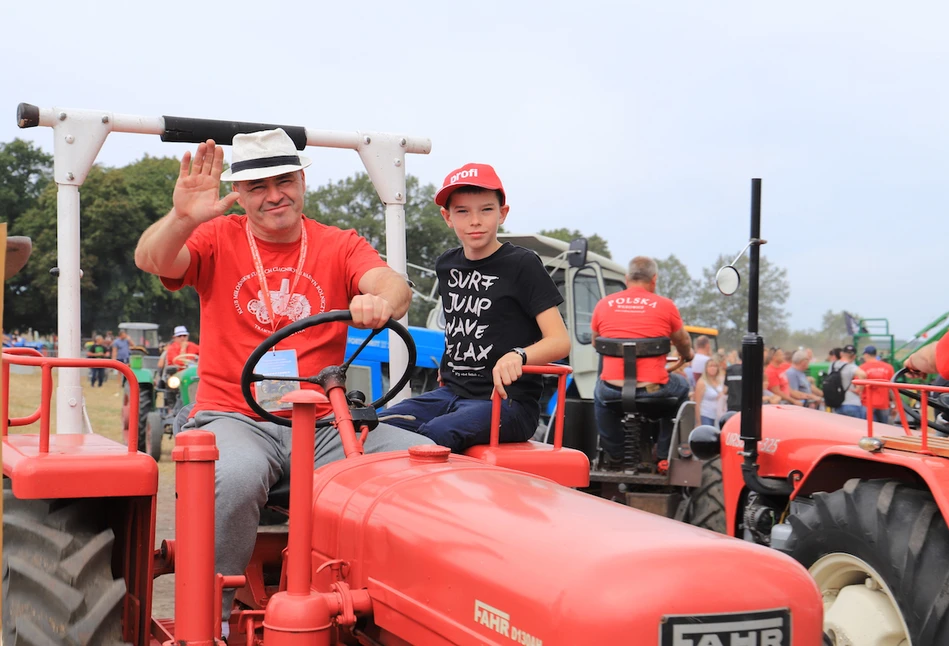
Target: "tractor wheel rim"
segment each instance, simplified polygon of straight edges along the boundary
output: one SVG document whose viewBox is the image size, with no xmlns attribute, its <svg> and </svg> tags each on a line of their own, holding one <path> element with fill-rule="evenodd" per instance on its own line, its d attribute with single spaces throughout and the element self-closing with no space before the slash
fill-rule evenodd
<svg viewBox="0 0 949 646">
<path fill-rule="evenodd" d="M 885 581 L 873 567 L 858 557 L 845 553 L 833 553 L 822 557 L 811 566 L 809 571 L 820 589 L 824 603 L 824 630 L 832 636 L 835 644 L 859 644 L 867 646 L 912 646 L 908 629 L 895 597 Z M 871 630 L 867 623 L 867 607 L 872 607 L 877 622 Z M 858 594 L 859 599 L 870 602 L 863 605 L 854 605 Z"/>
</svg>

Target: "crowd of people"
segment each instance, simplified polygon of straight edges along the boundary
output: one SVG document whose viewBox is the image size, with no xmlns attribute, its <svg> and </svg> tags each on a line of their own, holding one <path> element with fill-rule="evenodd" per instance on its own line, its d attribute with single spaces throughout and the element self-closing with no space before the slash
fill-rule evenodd
<svg viewBox="0 0 949 646">
<path fill-rule="evenodd" d="M 822 377 L 838 372 L 842 388 L 842 401 L 838 402 L 826 397 L 809 368 L 815 356 L 811 348 L 799 348 L 789 353 L 778 347 L 764 348 L 764 373 L 762 399 L 764 404 L 784 404 L 828 411 L 845 416 L 866 419 L 871 409 L 874 420 L 883 423 L 891 423 L 896 403 L 896 396 L 891 389 L 867 389 L 852 382 L 858 379 L 890 381 L 895 373 L 893 367 L 878 357 L 876 346 L 869 345 L 864 348 L 858 362 L 856 348 L 850 344 L 829 350 L 827 357 L 828 368 Z M 742 358 L 739 350 L 711 352 L 710 338 L 700 335 L 695 341 L 695 357 L 691 363 L 680 370 L 689 380 L 691 398 L 696 404 L 702 424 L 714 425 L 727 411 L 739 411 L 741 404 Z"/>
<path fill-rule="evenodd" d="M 132 342 L 125 329 L 120 329 L 116 336 L 111 329 L 104 334 L 93 332 L 92 339 L 84 343 L 85 358 L 100 359 L 111 359 L 129 365 L 132 347 Z M 175 327 L 172 340 L 162 346 L 159 362 L 159 369 L 171 364 L 180 355 L 197 356 L 199 352 L 199 345 L 189 340 L 189 332 L 185 326 L 180 325 Z M 109 371 L 105 368 L 90 368 L 89 375 L 90 387 L 102 387 L 108 378 Z"/>
<path fill-rule="evenodd" d="M 93 332 L 92 339 L 84 343 L 85 357 L 93 359 L 112 359 L 129 364 L 131 344 L 128 335 L 125 330 L 120 330 L 116 336 L 111 329 L 104 334 Z M 90 368 L 89 375 L 90 387 L 103 387 L 105 382 L 108 378 L 108 372 L 106 368 Z"/>
</svg>

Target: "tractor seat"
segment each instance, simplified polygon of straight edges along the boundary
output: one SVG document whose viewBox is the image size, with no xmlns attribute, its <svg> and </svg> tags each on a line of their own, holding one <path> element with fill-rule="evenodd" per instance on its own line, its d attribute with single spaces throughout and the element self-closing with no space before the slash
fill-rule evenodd
<svg viewBox="0 0 949 646">
<path fill-rule="evenodd" d="M 290 473 L 287 469 L 274 485 L 273 485 L 268 493 L 268 498 L 265 507 L 274 507 L 286 510 L 289 510 L 290 500 Z"/>
<path fill-rule="evenodd" d="M 289 471 L 288 469 L 269 491 L 265 507 L 275 507 L 283 509 L 289 509 L 290 489 L 290 482 Z M 193 402 L 181 408 L 174 420 L 173 427 L 173 433 L 176 437 L 181 429 L 187 422 L 194 406 Z"/>
<path fill-rule="evenodd" d="M 564 447 L 557 448 L 553 445 L 534 441 L 527 442 L 507 443 L 495 445 L 477 445 L 465 450 L 464 455 L 497 466 L 520 471 L 547 478 L 567 487 L 576 488 L 589 486 L 589 459 L 583 452 Z"/>
<path fill-rule="evenodd" d="M 673 418 L 676 414 L 679 407 L 679 400 L 674 397 L 662 397 L 658 398 L 639 398 L 635 400 L 635 412 L 640 414 L 644 417 L 650 419 Z"/>
<path fill-rule="evenodd" d="M 649 398 L 636 397 L 637 391 L 637 359 L 667 356 L 671 348 L 671 340 L 667 337 L 637 338 L 617 338 L 597 337 L 594 341 L 594 348 L 599 355 L 623 359 L 623 382 L 621 400 L 621 408 L 625 414 L 640 414 L 649 419 L 673 418 L 678 411 L 679 403 L 678 399 L 671 397 Z"/>
</svg>

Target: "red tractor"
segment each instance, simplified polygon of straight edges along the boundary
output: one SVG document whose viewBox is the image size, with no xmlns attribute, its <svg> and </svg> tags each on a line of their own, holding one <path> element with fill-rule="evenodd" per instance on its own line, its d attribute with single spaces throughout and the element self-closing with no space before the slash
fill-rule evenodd
<svg viewBox="0 0 949 646">
<path fill-rule="evenodd" d="M 758 249 L 760 241 L 760 179 L 753 184 L 749 306 L 749 332 L 743 339 L 742 410 L 717 429 L 705 426 L 693 430 L 690 444 L 695 455 L 706 460 L 706 473 L 717 477 L 723 486 L 710 488 L 700 503 L 707 509 L 724 509 L 724 533 L 784 552 L 808 568 L 821 591 L 825 608 L 825 630 L 831 643 L 839 645 L 894 646 L 941 646 L 949 643 L 949 530 L 946 523 L 949 512 L 949 443 L 944 438 L 949 428 L 940 418 L 930 419 L 929 408 L 942 415 L 949 412 L 949 388 L 857 380 L 853 383 L 869 388 L 889 388 L 920 401 L 919 410 L 899 407 L 903 428 L 866 421 L 794 406 L 762 406 L 763 340 L 757 333 Z M 719 271 L 719 286 L 727 295 L 737 290 L 739 276 L 731 266 Z M 941 437 L 911 430 L 911 426 L 927 427 Z M 916 424 L 909 424 L 908 414 L 916 417 Z"/>
<path fill-rule="evenodd" d="M 806 570 L 783 554 L 589 496 L 571 488 L 585 484 L 590 469 L 584 454 L 562 447 L 562 416 L 554 444 L 496 444 L 460 456 L 436 445 L 386 454 L 362 455 L 362 441 L 378 420 L 375 410 L 403 389 L 414 361 L 414 346 L 403 326 L 391 321 L 387 327 L 404 340 L 403 376 L 384 397 L 367 407 L 345 389 L 346 363 L 305 378 L 323 389 L 291 391 L 293 452 L 289 487 L 275 486 L 267 505 L 290 510 L 289 531 L 259 533 L 252 561 L 241 577 L 214 573 L 214 473 L 217 452 L 212 435 L 199 430 L 178 433 L 172 455 L 176 465 L 176 538 L 154 549 L 158 466 L 129 439 L 127 447 L 95 434 L 50 434 L 51 369 L 59 368 L 60 391 L 70 372 L 92 364 L 121 370 L 136 384 L 127 366 L 67 355 L 48 359 L 4 352 L 4 371 L 10 363 L 40 366 L 44 380 L 39 410 L 29 417 L 9 420 L 9 379 L 2 394 L 4 500 L 3 633 L 6 644 L 220 645 L 223 588 L 238 589 L 229 624 L 229 645 L 424 644 L 608 644 L 814 646 L 822 643 L 822 603 Z M 41 109 L 20 105 L 21 126 L 53 126 L 57 137 L 57 182 L 75 181 L 82 168 L 64 170 L 58 157 L 64 122 L 72 119 L 127 132 L 165 132 L 174 123 L 179 140 L 230 142 L 230 134 L 275 126 L 190 120 L 193 132 L 184 138 L 180 119 L 150 119 L 97 112 Z M 241 387 L 246 396 L 253 381 L 274 378 L 252 372 L 258 358 L 282 338 L 311 326 L 347 320 L 348 312 L 330 312 L 298 321 L 270 336 L 246 361 Z M 312 459 L 315 433 L 341 433 L 347 458 L 313 472 Z M 175 618 L 152 617 L 153 578 L 175 573 Z M 308 144 L 386 141 L 386 135 L 328 133 L 299 128 Z M 331 420 L 315 420 L 316 403 L 329 399 L 335 414 Z M 378 155 L 385 159 L 406 150 L 406 138 L 392 137 L 395 147 Z M 13 434 L 7 428 L 38 422 L 39 434 Z M 563 390 L 568 367 L 535 368 L 557 373 Z M 61 263 L 61 278 L 79 270 L 75 264 Z M 404 173 L 404 164 L 385 164 L 387 173 Z M 82 122 L 68 131 L 80 145 Z M 133 392 L 131 417 L 138 414 Z"/>
</svg>

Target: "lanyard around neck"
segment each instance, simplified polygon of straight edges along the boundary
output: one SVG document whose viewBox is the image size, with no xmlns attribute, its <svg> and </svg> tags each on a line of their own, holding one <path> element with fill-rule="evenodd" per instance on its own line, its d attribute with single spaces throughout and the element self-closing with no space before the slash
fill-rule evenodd
<svg viewBox="0 0 949 646">
<path fill-rule="evenodd" d="M 254 237 L 249 227 L 249 219 L 244 225 L 248 243 L 258 278 L 264 302 L 270 321 L 272 332 L 275 333 L 277 328 L 277 315 L 274 310 L 270 291 L 268 287 L 261 257 Z M 287 297 L 291 298 L 301 276 L 307 253 L 308 243 L 306 223 L 302 221 L 303 217 L 301 215 L 301 232 L 299 257 L 294 278 Z"/>
</svg>

